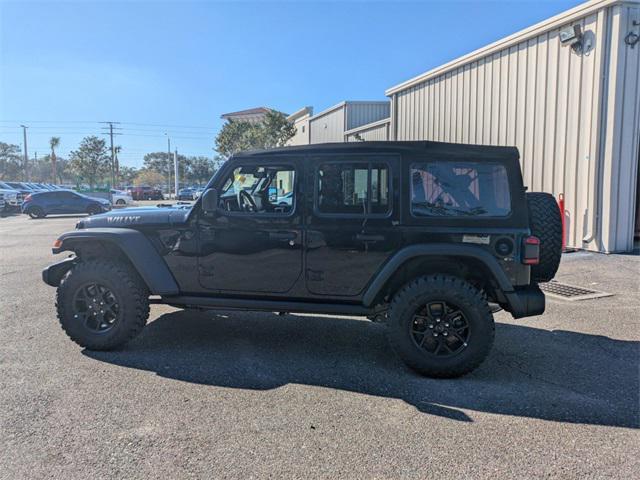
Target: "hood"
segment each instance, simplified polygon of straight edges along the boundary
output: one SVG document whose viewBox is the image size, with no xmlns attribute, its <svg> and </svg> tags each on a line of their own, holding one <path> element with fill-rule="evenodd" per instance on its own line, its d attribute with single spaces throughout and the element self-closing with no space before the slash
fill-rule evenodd
<svg viewBox="0 0 640 480">
<path fill-rule="evenodd" d="M 77 222 L 76 228 L 80 229 L 85 228 L 129 228 L 159 226 L 175 226 L 183 224 L 186 222 L 190 209 L 182 207 L 142 207 L 140 208 L 129 208 L 105 213 L 85 218 Z"/>
<path fill-rule="evenodd" d="M 17 197 L 17 195 L 21 192 L 14 190 L 0 189 L 0 194 L 3 194 L 5 198 L 10 198 Z"/>
</svg>

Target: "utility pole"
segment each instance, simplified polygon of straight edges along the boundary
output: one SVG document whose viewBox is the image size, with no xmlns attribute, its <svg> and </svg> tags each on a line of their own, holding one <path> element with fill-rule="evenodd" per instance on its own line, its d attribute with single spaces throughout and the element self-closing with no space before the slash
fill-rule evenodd
<svg viewBox="0 0 640 480">
<path fill-rule="evenodd" d="M 25 180 L 25 181 L 29 181 L 29 167 L 28 160 L 27 141 L 27 137 L 26 130 L 28 127 L 24 125 L 19 125 L 21 126 L 23 130 L 24 156 L 24 172 L 23 176 Z"/>
<path fill-rule="evenodd" d="M 167 153 L 168 179 L 168 183 L 167 183 L 169 199 L 171 195 L 171 145 L 170 138 L 168 133 L 164 133 L 167 137 L 168 145 Z"/>
<path fill-rule="evenodd" d="M 177 199 L 179 184 L 178 171 L 179 173 L 178 164 L 178 156 L 177 149 L 175 149 L 174 154 L 174 183 L 176 199 Z"/>
<path fill-rule="evenodd" d="M 108 125 L 108 129 L 110 138 L 111 162 L 111 169 L 110 167 L 111 175 L 111 188 L 115 188 L 115 156 L 113 136 L 119 134 L 114 132 L 114 124 L 118 124 L 121 122 L 100 122 L 100 123 Z"/>
</svg>

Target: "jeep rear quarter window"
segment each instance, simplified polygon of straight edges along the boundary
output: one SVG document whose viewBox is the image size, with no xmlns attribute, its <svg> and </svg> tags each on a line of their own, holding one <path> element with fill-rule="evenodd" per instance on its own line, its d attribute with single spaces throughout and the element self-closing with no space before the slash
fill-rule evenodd
<svg viewBox="0 0 640 480">
<path fill-rule="evenodd" d="M 485 162 L 434 161 L 432 162 L 416 163 L 411 165 L 411 214 L 418 217 L 505 217 L 511 214 L 511 202 L 507 169 L 501 164 Z"/>
</svg>

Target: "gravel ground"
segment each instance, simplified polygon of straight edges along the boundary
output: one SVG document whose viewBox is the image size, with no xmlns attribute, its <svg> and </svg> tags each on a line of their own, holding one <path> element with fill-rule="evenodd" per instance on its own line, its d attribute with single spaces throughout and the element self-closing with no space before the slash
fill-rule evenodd
<svg viewBox="0 0 640 480">
<path fill-rule="evenodd" d="M 77 218 L 66 217 L 29 220 L 25 215 L 0 218 L 0 478 L 366 478 L 636 478 L 640 469 L 639 361 L 640 357 L 640 256 L 578 253 L 564 255 L 559 280 L 616 293 L 613 297 L 577 302 L 550 300 L 545 315 L 517 321 L 498 312 L 495 348 L 479 370 L 459 380 L 430 380 L 413 374 L 389 351 L 380 325 L 353 318 L 226 312 L 194 313 L 153 305 L 149 326 L 121 352 L 100 353 L 83 350 L 66 338 L 54 314 L 54 289 L 41 282 L 40 269 L 58 259 L 49 250 L 57 234 L 72 228 Z"/>
</svg>

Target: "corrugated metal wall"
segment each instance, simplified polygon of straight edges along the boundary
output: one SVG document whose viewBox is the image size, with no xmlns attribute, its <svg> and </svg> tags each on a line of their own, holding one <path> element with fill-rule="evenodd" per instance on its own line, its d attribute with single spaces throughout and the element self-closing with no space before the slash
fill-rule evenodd
<svg viewBox="0 0 640 480">
<path fill-rule="evenodd" d="M 365 101 L 343 102 L 320 113 L 309 120 L 310 143 L 346 142 L 346 132 L 366 124 L 389 118 L 390 106 L 390 101 L 373 102 Z"/>
<path fill-rule="evenodd" d="M 390 123 L 389 119 L 376 122 L 371 125 L 364 125 L 358 128 L 345 132 L 346 140 L 348 142 L 352 142 L 364 140 L 365 141 L 385 141 L 389 139 L 389 127 Z M 361 140 L 359 140 L 357 136 L 359 136 Z"/>
<path fill-rule="evenodd" d="M 638 208 L 636 191 L 638 179 L 640 136 L 640 43 L 632 49 L 623 42 L 628 32 L 640 33 L 640 25 L 633 25 L 634 20 L 640 24 L 640 5 L 622 5 L 613 7 L 611 18 L 611 43 L 614 47 L 609 64 L 609 85 L 607 102 L 609 106 L 603 124 L 605 129 L 603 155 L 614 160 L 604 163 L 603 173 L 602 202 L 603 222 L 609 226 L 604 232 L 603 243 L 610 251 L 627 251 L 632 249 L 636 209 Z"/>
<path fill-rule="evenodd" d="M 344 142 L 345 120 L 345 113 L 344 104 L 340 104 L 311 118 L 309 122 L 309 130 L 310 136 L 309 140 L 310 144 L 336 142 Z"/>
<path fill-rule="evenodd" d="M 347 112 L 346 110 L 347 121 L 346 130 L 350 130 L 369 123 L 388 118 L 390 114 L 390 101 L 382 101 L 380 102 L 347 102 L 346 104 Z"/>
<path fill-rule="evenodd" d="M 470 61 L 423 82 L 392 93 L 392 135 L 399 140 L 425 139 L 438 141 L 517 146 L 520 151 L 524 181 L 531 191 L 547 191 L 556 195 L 565 193 L 568 245 L 606 251 L 629 250 L 629 237 L 622 226 L 617 234 L 593 237 L 594 222 L 600 223 L 606 215 L 595 216 L 596 190 L 606 183 L 601 165 L 612 162 L 602 155 L 602 107 L 607 107 L 605 102 L 609 65 L 619 50 L 625 50 L 625 61 L 615 66 L 618 76 L 614 88 L 622 81 L 628 91 L 626 102 L 636 106 L 623 113 L 629 133 L 621 132 L 617 136 L 625 136 L 615 157 L 622 155 L 620 148 L 637 151 L 638 54 L 640 47 L 633 50 L 624 45 L 623 39 L 610 37 L 616 22 L 621 22 L 622 10 L 631 8 L 618 5 L 593 12 L 582 18 L 572 19 L 570 24 L 579 23 L 585 33 L 585 51 L 577 55 L 570 47 L 561 45 L 558 36 L 559 28 L 552 29 L 484 56 L 471 57 Z M 631 212 L 624 211 L 625 219 L 633 214 L 633 207 L 623 206 L 623 202 L 633 205 L 628 193 L 636 190 L 625 187 L 624 191 L 610 193 L 618 206 Z M 637 152 L 634 158 L 619 164 L 630 175 L 630 164 L 637 161 Z M 626 81 L 619 80 L 624 68 Z M 627 35 L 623 27 L 618 35 Z M 619 102 L 620 94 L 615 92 L 614 97 Z"/>
<path fill-rule="evenodd" d="M 294 124 L 296 131 L 295 135 L 287 142 L 287 145 L 304 145 L 309 144 L 309 116 L 306 116 L 295 121 Z"/>
</svg>

